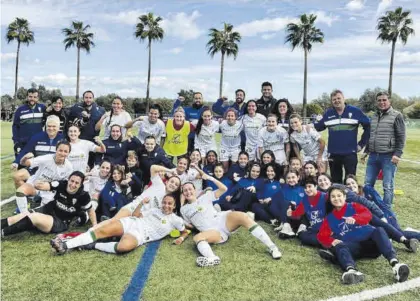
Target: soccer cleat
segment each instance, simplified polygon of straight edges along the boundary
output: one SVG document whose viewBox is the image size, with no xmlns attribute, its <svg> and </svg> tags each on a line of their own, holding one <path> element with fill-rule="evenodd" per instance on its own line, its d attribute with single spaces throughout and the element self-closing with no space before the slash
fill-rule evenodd
<svg viewBox="0 0 420 301">
<path fill-rule="evenodd" d="M 403 282 L 407 280 L 409 275 L 410 271 L 409 267 L 406 264 L 402 263 L 398 263 L 394 265 L 392 269 L 394 273 L 394 278 L 399 282 Z"/>
<path fill-rule="evenodd" d="M 283 227 L 283 223 L 282 222 L 279 226 L 273 229 L 276 233 L 277 232 L 281 231 Z"/>
<path fill-rule="evenodd" d="M 416 253 L 419 247 L 419 241 L 416 239 L 408 239 L 410 240 L 406 240 L 404 243 L 409 251 L 412 251 L 410 252 Z"/>
<path fill-rule="evenodd" d="M 272 219 L 271 221 L 270 219 L 270 224 L 274 227 L 279 227 L 280 226 L 280 222 L 276 219 Z"/>
<path fill-rule="evenodd" d="M 297 231 L 296 235 L 298 236 L 300 232 L 308 231 L 307 230 L 307 226 L 303 224 L 300 224 L 300 225 Z"/>
<path fill-rule="evenodd" d="M 64 241 L 57 237 L 57 238 L 51 240 L 50 243 L 51 245 L 54 249 L 58 255 L 62 255 L 66 253 L 68 250 L 66 245 Z"/>
<path fill-rule="evenodd" d="M 222 210 L 221 206 L 220 205 L 216 203 L 216 204 L 213 205 L 214 209 L 218 212 L 221 212 Z"/>
<path fill-rule="evenodd" d="M 270 247 L 269 251 L 273 259 L 279 260 L 282 256 L 282 254 L 279 249 L 275 246 L 271 248 Z"/>
<path fill-rule="evenodd" d="M 221 261 L 219 257 L 218 256 L 208 257 L 203 256 L 199 256 L 196 260 L 196 264 L 200 267 L 207 267 L 219 265 Z"/>
<path fill-rule="evenodd" d="M 322 259 L 329 261 L 334 264 L 338 263 L 337 262 L 337 260 L 335 254 L 330 251 L 331 250 L 325 249 L 321 249 L 317 251 L 319 252 L 318 253 Z"/>
<path fill-rule="evenodd" d="M 282 230 L 278 233 L 278 237 L 281 238 L 285 239 L 295 237 L 295 234 L 292 229 L 290 224 L 288 223 L 284 223 L 283 226 Z"/>
<path fill-rule="evenodd" d="M 80 250 L 95 250 L 95 247 L 97 242 L 94 242 L 84 245 L 78 247 L 77 249 Z"/>
<path fill-rule="evenodd" d="M 255 213 L 254 213 L 250 211 L 246 212 L 246 214 L 253 220 L 255 220 Z"/>
<path fill-rule="evenodd" d="M 347 285 L 356 284 L 364 281 L 364 274 L 354 269 L 350 269 L 342 274 L 342 280 L 343 284 L 349 284 Z"/>
</svg>

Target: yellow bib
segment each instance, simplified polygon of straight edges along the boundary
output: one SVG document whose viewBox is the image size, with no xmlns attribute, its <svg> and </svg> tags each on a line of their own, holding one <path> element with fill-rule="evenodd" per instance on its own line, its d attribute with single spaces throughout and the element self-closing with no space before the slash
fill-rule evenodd
<svg viewBox="0 0 420 301">
<path fill-rule="evenodd" d="M 168 119 L 166 126 L 166 137 L 163 148 L 167 155 L 172 156 L 179 156 L 183 155 L 187 153 L 188 145 L 188 136 L 190 132 L 190 125 L 188 121 L 184 121 L 184 124 L 180 130 L 175 130 L 172 119 Z"/>
</svg>

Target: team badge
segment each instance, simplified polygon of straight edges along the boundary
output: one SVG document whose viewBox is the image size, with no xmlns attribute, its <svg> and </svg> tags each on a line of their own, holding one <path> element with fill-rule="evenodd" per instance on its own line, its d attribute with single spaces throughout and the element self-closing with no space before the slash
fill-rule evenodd
<svg viewBox="0 0 420 301">
<path fill-rule="evenodd" d="M 198 212 L 201 212 L 205 209 L 203 207 L 199 206 L 197 209 Z"/>
<path fill-rule="evenodd" d="M 166 224 L 166 219 L 162 219 L 161 222 L 162 224 Z"/>
<path fill-rule="evenodd" d="M 272 189 L 276 189 L 277 187 L 278 186 L 274 185 L 273 184 Z"/>
<path fill-rule="evenodd" d="M 352 113 L 351 112 L 348 114 L 350 119 L 352 118 Z"/>
<path fill-rule="evenodd" d="M 74 199 L 73 197 L 72 202 L 74 206 L 77 202 L 77 199 L 75 198 Z"/>
<path fill-rule="evenodd" d="M 299 193 L 300 198 L 301 197 L 304 197 L 304 193 Z"/>
</svg>

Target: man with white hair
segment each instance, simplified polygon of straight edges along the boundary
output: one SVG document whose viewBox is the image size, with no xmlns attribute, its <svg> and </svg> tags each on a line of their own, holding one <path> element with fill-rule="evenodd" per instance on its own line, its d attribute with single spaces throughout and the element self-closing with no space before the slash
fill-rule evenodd
<svg viewBox="0 0 420 301">
<path fill-rule="evenodd" d="M 34 157 L 49 154 L 54 154 L 56 151 L 56 146 L 59 141 L 64 139 L 64 136 L 59 132 L 60 124 L 60 120 L 58 116 L 52 115 L 47 118 L 46 123 L 46 130 L 34 135 L 25 146 L 21 151 L 12 164 L 12 170 L 16 171 L 13 176 L 16 188 L 20 187 L 36 170 L 22 168 L 18 170 L 19 163 L 24 156 L 29 153 L 32 153 Z"/>
</svg>

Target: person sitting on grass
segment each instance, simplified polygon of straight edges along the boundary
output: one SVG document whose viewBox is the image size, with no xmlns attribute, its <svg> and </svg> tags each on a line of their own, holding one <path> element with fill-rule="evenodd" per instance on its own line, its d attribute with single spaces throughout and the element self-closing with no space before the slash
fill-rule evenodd
<svg viewBox="0 0 420 301">
<path fill-rule="evenodd" d="M 102 190 L 105 186 L 112 172 L 112 166 L 110 161 L 104 159 L 99 166 L 96 166 L 86 174 L 84 185 L 86 191 L 88 191 L 91 198 L 93 210 L 95 211 L 98 206 L 99 202 L 99 196 Z"/>
<path fill-rule="evenodd" d="M 263 228 L 256 223 L 246 214 L 242 212 L 234 211 L 217 212 L 213 206 L 214 201 L 227 191 L 227 187 L 221 182 L 199 170 L 203 179 L 213 182 L 219 188 L 214 191 L 208 191 L 197 199 L 197 194 L 194 185 L 189 182 L 182 185 L 181 205 L 181 214 L 186 222 L 192 224 L 200 233 L 196 234 L 193 239 L 201 256 L 196 259 L 196 264 L 201 267 L 213 266 L 220 264 L 220 258 L 213 253 L 210 244 L 218 244 L 226 242 L 233 231 L 242 226 L 249 230 L 251 234 L 262 242 L 268 248 L 273 259 L 281 259 L 281 253 L 278 248 L 272 241 Z"/>
<path fill-rule="evenodd" d="M 29 178 L 26 183 L 17 188 L 16 193 L 16 203 L 21 214 L 28 211 L 28 207 L 27 196 L 34 196 L 38 195 L 42 198 L 41 203 L 43 206 L 54 199 L 54 193 L 49 191 L 44 191 L 38 192 L 35 186 L 36 181 L 60 181 L 68 178 L 73 171 L 72 165 L 67 158 L 71 150 L 71 146 L 69 142 L 65 141 L 59 141 L 56 146 L 56 153 L 41 156 L 33 158 L 34 156 L 32 153 L 28 153 L 23 156 L 20 162 L 21 165 L 33 168 L 38 168 L 34 175 Z"/>
<path fill-rule="evenodd" d="M 214 178 L 223 183 L 228 189 L 232 188 L 233 184 L 233 182 L 228 178 L 226 174 L 224 174 L 224 168 L 222 162 L 217 162 L 219 163 L 216 163 L 213 170 Z M 210 188 L 214 191 L 217 190 L 217 185 L 213 182 L 209 181 L 208 188 Z M 227 192 L 226 192 L 213 202 L 215 203 L 213 204 L 218 204 L 220 200 L 224 199 L 225 196 Z M 215 206 L 216 210 L 222 211 L 221 210 L 220 206 Z"/>
<path fill-rule="evenodd" d="M 355 258 L 368 257 L 376 257 L 383 255 L 388 261 L 392 268 L 395 280 L 399 282 L 407 281 L 410 270 L 407 265 L 398 261 L 395 251 L 384 229 L 380 227 L 375 228 L 369 224 L 373 214 L 364 206 L 356 203 L 346 203 L 346 190 L 332 186 L 329 190 L 326 206 L 327 215 L 322 224 L 317 237 L 320 243 L 326 248 L 331 248 L 336 257 L 339 264 L 343 271 L 341 279 L 344 284 L 354 284 L 364 281 L 364 274 L 356 269 Z"/>
<path fill-rule="evenodd" d="M 79 224 L 84 224 L 87 220 L 87 212 L 92 225 L 96 225 L 96 216 L 92 206 L 89 194 L 83 188 L 84 174 L 79 171 L 75 171 L 70 176 L 68 180 L 47 182 L 35 182 L 35 188 L 44 191 L 54 191 L 55 193 L 53 201 L 29 211 L 12 216 L 1 220 L 1 238 L 26 231 L 37 230 L 43 233 L 59 233 L 68 230 L 72 222 L 76 218 L 80 218 Z"/>
<path fill-rule="evenodd" d="M 188 234 L 185 228 L 183 219 L 175 214 L 176 198 L 172 195 L 164 195 L 162 202 L 162 208 L 156 208 L 143 212 L 141 211 L 142 203 L 139 204 L 133 214 L 133 217 L 127 217 L 117 220 L 112 220 L 107 223 L 100 224 L 97 228 L 89 230 L 74 238 L 65 241 L 59 236 L 50 241 L 51 246 L 53 247 L 58 255 L 62 255 L 73 249 L 78 248 L 84 250 L 97 250 L 108 253 L 118 254 L 130 252 L 140 246 L 149 242 L 160 240 L 169 235 L 174 229 L 182 232 L 182 236 L 173 243 L 180 244 Z M 98 240 L 113 237 L 122 237 L 118 242 L 98 242 Z"/>
</svg>

